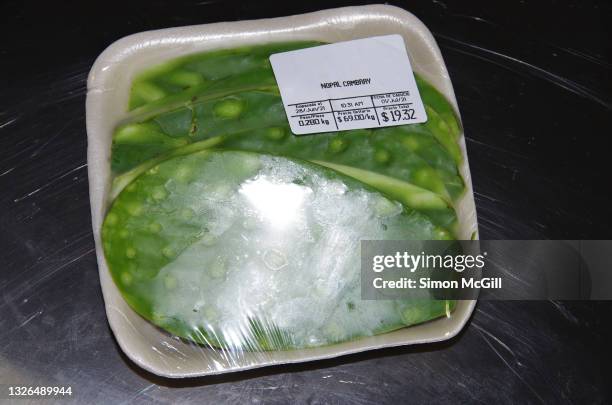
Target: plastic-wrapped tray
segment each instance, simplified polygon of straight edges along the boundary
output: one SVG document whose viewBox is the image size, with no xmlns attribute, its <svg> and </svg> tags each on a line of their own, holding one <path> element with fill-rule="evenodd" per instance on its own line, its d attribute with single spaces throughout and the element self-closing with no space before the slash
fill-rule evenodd
<svg viewBox="0 0 612 405">
<path fill-rule="evenodd" d="M 100 278 L 109 323 L 121 348 L 130 359 L 143 368 L 158 375 L 175 378 L 199 376 L 247 369 L 269 365 L 309 361 L 380 348 L 446 340 L 456 335 L 468 321 L 476 301 L 459 301 L 451 315 L 415 326 L 384 334 L 316 348 L 281 351 L 227 353 L 174 338 L 138 315 L 124 300 L 111 277 L 101 244 L 101 230 L 104 216 L 108 208 L 111 183 L 110 159 L 112 136 L 117 124 L 126 118 L 130 86 L 135 75 L 149 67 L 178 57 L 204 51 L 278 42 L 317 41 L 330 43 L 373 36 L 400 34 L 404 39 L 413 68 L 423 78 L 434 86 L 457 108 L 453 88 L 438 47 L 428 28 L 413 15 L 404 10 L 392 6 L 377 5 L 372 6 L 341 8 L 294 16 L 260 20 L 210 24 L 166 29 L 135 34 L 122 39 L 109 46 L 97 59 L 89 74 L 87 102 L 88 163 L 92 220 Z M 464 139 L 461 134 L 460 145 L 463 156 L 460 171 L 466 185 L 466 191 L 456 205 L 459 226 L 456 237 L 467 240 L 477 234 L 476 215 Z"/>
</svg>

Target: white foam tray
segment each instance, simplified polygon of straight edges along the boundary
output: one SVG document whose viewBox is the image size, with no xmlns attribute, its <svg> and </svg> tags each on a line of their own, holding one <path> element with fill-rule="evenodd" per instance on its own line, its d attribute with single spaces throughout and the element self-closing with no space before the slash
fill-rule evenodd
<svg viewBox="0 0 612 405">
<path fill-rule="evenodd" d="M 306 40 L 333 42 L 390 34 L 403 35 L 414 70 L 436 87 L 457 107 L 452 85 L 439 49 L 432 35 L 425 25 L 412 14 L 402 9 L 385 5 L 340 8 L 287 17 L 235 22 L 227 22 L 158 30 L 140 33 L 123 38 L 110 45 L 97 59 L 89 73 L 87 98 L 88 168 L 92 220 L 101 285 L 109 323 L 119 345 L 126 355 L 139 366 L 157 375 L 175 378 L 200 376 L 280 364 L 310 361 L 381 348 L 446 340 L 456 335 L 468 321 L 476 301 L 460 301 L 451 316 L 386 334 L 320 348 L 260 353 L 245 353 L 228 356 L 219 351 L 195 345 L 173 338 L 141 317 L 127 305 L 111 278 L 103 252 L 101 241 L 101 227 L 107 207 L 110 187 L 110 154 L 113 129 L 126 116 L 130 85 L 135 74 L 150 66 L 184 55 L 209 50 L 267 43 Z M 475 206 L 464 140 L 461 144 L 465 161 L 460 171 L 467 184 L 467 191 L 457 207 L 460 224 L 459 237 L 468 240 L 477 229 Z"/>
</svg>

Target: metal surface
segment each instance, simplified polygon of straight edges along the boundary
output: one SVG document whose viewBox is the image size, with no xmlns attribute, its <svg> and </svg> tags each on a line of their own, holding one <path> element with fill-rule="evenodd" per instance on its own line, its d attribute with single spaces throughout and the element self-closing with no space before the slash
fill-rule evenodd
<svg viewBox="0 0 612 405">
<path fill-rule="evenodd" d="M 154 28 L 292 14 L 353 3 L 311 1 L 303 5 L 254 2 L 134 2 L 114 6 L 110 4 L 57 6 L 46 3 L 15 1 L 0 6 L 0 384 L 71 385 L 78 403 L 123 402 L 147 403 L 206 402 L 326 403 L 471 402 L 609 402 L 611 302 L 480 302 L 470 324 L 459 336 L 446 343 L 376 351 L 324 361 L 181 381 L 161 379 L 143 372 L 122 356 L 107 326 L 98 280 L 91 229 L 86 173 L 84 112 L 85 78 L 94 58 L 112 41 L 128 34 Z M 452 78 L 465 125 L 482 239 L 612 239 L 612 227 L 608 138 L 612 130 L 609 31 L 610 7 L 598 2 L 525 1 L 521 2 L 472 2 L 418 1 L 392 3 L 414 12 L 432 30 L 442 50 Z"/>
</svg>

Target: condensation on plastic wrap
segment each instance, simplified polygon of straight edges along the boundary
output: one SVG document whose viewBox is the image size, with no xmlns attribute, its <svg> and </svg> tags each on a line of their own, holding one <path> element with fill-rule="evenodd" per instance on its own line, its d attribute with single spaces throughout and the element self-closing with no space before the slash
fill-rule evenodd
<svg viewBox="0 0 612 405">
<path fill-rule="evenodd" d="M 202 25 L 147 32 L 120 39 L 101 54 L 89 74 L 87 104 L 88 164 L 93 228 L 102 289 L 109 323 L 123 352 L 140 366 L 163 377 L 183 377 L 207 375 L 278 364 L 315 360 L 379 348 L 444 340 L 458 334 L 473 310 L 475 301 L 435 301 L 425 294 L 408 301 L 361 301 L 359 242 L 364 239 L 469 239 L 477 237 L 477 224 L 464 138 L 452 86 L 437 45 L 427 28 L 412 14 L 391 6 L 369 6 L 338 9 L 275 19 Z M 296 137 L 290 133 L 267 57 L 273 51 L 389 34 L 402 34 L 429 115 L 428 124 L 412 126 Z"/>
</svg>

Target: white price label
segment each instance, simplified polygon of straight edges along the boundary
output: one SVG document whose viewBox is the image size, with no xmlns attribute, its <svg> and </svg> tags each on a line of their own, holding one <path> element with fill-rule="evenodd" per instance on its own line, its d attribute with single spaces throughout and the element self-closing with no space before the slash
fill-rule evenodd
<svg viewBox="0 0 612 405">
<path fill-rule="evenodd" d="M 270 60 L 279 88 L 292 132 L 297 135 L 357 129 L 393 126 L 426 122 L 427 116 L 415 80 L 403 39 L 400 35 L 388 35 L 331 44 L 270 55 Z"/>
</svg>

